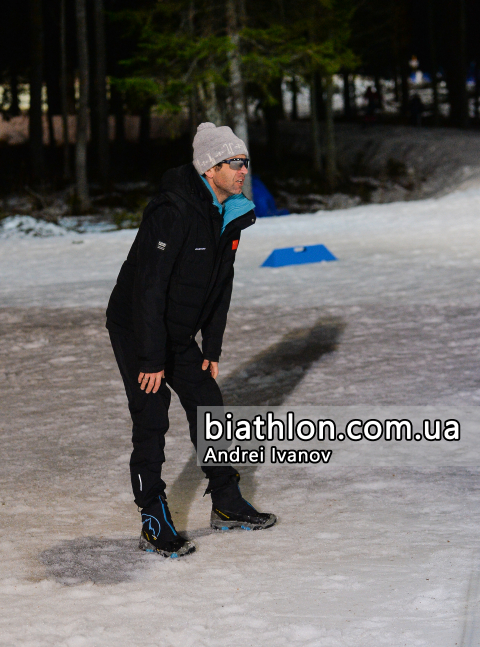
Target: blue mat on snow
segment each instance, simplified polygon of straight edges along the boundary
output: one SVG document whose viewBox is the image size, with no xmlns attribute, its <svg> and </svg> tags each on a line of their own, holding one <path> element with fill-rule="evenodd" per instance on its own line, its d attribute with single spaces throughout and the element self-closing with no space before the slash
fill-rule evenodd
<svg viewBox="0 0 480 647">
<path fill-rule="evenodd" d="M 285 209 L 277 209 L 274 198 L 259 178 L 258 176 L 252 175 L 252 185 L 253 201 L 255 204 L 255 214 L 257 218 L 277 216 L 289 215 L 289 211 Z"/>
<path fill-rule="evenodd" d="M 261 267 L 279 267 L 283 266 L 318 262 L 325 261 L 334 261 L 338 259 L 323 245 L 317 245 L 291 247 L 275 249 L 264 262 Z"/>
</svg>

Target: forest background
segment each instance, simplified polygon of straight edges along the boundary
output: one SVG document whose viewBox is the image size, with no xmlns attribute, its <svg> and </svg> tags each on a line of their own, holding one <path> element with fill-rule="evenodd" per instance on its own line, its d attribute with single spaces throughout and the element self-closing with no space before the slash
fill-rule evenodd
<svg viewBox="0 0 480 647">
<path fill-rule="evenodd" d="M 103 205 L 114 204 L 114 186 L 120 182 L 147 181 L 156 186 L 163 170 L 191 159 L 191 138 L 201 120 L 228 125 L 251 146 L 255 172 L 268 182 L 274 176 L 277 181 L 297 175 L 307 177 L 317 191 L 330 194 L 346 184 L 343 160 L 339 160 L 335 141 L 336 123 L 352 123 L 363 129 L 381 124 L 412 124 L 427 127 L 472 129 L 480 127 L 480 6 L 473 0 L 289 0 L 101 0 L 30 0 L 26 3 L 9 3 L 3 8 L 0 26 L 0 65 L 1 111 L 3 123 L 23 119 L 29 131 L 25 141 L 13 144 L 0 140 L 0 193 L 26 192 L 42 206 L 49 192 L 68 191 L 68 213 L 90 214 Z M 281 123 L 308 121 L 308 153 L 297 157 L 283 145 Z M 359 108 L 358 79 L 367 79 L 370 93 L 364 109 Z M 139 126 L 135 142 L 127 137 L 126 125 L 130 116 L 136 116 Z M 299 98 L 307 92 L 310 104 L 308 114 L 299 114 Z M 385 111 L 385 91 L 390 86 L 394 109 Z M 417 87 L 428 88 L 428 101 L 418 101 Z M 419 85 L 412 82 L 420 60 L 423 75 Z M 152 120 L 159 122 L 160 135 L 152 138 Z M 341 110 L 335 108 L 335 93 L 341 94 Z M 285 91 L 291 96 L 290 109 L 285 111 Z M 265 137 L 256 137 L 261 126 Z"/>
</svg>

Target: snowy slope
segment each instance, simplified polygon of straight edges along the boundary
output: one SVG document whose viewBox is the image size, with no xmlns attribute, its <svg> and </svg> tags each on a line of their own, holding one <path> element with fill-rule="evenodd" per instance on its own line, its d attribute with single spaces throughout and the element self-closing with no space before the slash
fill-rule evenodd
<svg viewBox="0 0 480 647">
<path fill-rule="evenodd" d="M 460 303 L 472 305 L 479 303 L 480 221 L 476 216 L 480 211 L 480 190 L 457 193 L 435 200 L 364 206 L 341 211 L 263 219 L 243 233 L 236 263 L 235 302 L 280 307 L 372 303 L 386 300 L 391 303 Z M 135 231 L 123 230 L 118 232 L 78 235 L 71 232 L 60 238 L 20 238 L 0 241 L 2 283 L 0 290 L 4 305 L 31 305 L 33 295 L 35 304 L 54 306 L 104 305 L 117 274 L 135 235 Z M 339 258 L 340 262 L 281 268 L 259 268 L 262 262 L 274 247 L 323 243 Z"/>
<path fill-rule="evenodd" d="M 41 647 L 221 646 L 228 644 L 259 646 L 343 647 L 475 645 L 478 640 L 478 597 L 480 589 L 478 468 L 468 465 L 438 468 L 426 461 L 414 468 L 405 464 L 377 467 L 357 462 L 355 444 L 342 448 L 351 454 L 350 465 L 244 467 L 242 489 L 259 507 L 279 514 L 278 526 L 263 532 L 212 535 L 208 529 L 209 506 L 189 442 L 184 416 L 177 402 L 173 403 L 165 473 L 170 504 L 177 527 L 189 531 L 199 551 L 183 561 L 164 561 L 135 551 L 140 522 L 128 488 L 129 426 L 124 394 L 103 327 L 104 305 L 136 232 L 122 231 L 100 234 L 71 234 L 47 238 L 11 236 L 0 241 L 0 450 L 3 460 L 1 499 L 0 645 Z M 221 367 L 225 389 L 253 394 L 269 380 L 283 384 L 283 404 L 476 406 L 480 395 L 479 371 L 480 191 L 469 191 L 434 200 L 362 207 L 341 211 L 261 220 L 242 235 L 237 258 L 234 296 Z M 292 377 L 284 384 L 275 364 L 294 330 L 300 335 L 314 326 L 339 329 L 336 348 L 307 361 L 293 357 Z M 340 259 L 336 262 L 274 269 L 258 267 L 274 247 L 323 243 Z"/>
</svg>

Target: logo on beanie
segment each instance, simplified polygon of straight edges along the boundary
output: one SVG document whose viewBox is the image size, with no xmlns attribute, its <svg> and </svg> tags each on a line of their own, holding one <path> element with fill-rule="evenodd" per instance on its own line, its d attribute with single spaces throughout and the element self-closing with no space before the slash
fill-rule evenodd
<svg viewBox="0 0 480 647">
<path fill-rule="evenodd" d="M 202 175 L 207 171 L 217 164 L 230 157 L 241 154 L 249 155 L 245 142 L 235 135 L 231 128 L 227 126 L 221 126 L 217 127 L 210 122 L 206 122 L 199 125 L 193 141 L 193 164 L 198 173 Z"/>
</svg>

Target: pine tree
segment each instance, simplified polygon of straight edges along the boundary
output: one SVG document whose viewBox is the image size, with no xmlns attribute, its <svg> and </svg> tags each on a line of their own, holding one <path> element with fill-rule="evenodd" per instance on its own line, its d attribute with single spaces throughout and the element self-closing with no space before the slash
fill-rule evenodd
<svg viewBox="0 0 480 647">
<path fill-rule="evenodd" d="M 214 7 L 206 3 L 194 2 L 192 8 L 192 0 L 159 0 L 150 7 L 117 12 L 117 19 L 130 26 L 131 30 L 138 30 L 138 49 L 130 58 L 122 62 L 127 76 L 116 80 L 116 86 L 141 101 L 149 99 L 153 100 L 158 112 L 181 112 L 185 107 L 194 90 L 204 102 L 207 110 L 219 112 L 215 87 L 227 84 L 229 40 L 226 33 L 225 16 L 220 16 L 213 11 Z"/>
<path fill-rule="evenodd" d="M 230 97 L 230 118 L 236 133 L 248 142 L 245 87 L 254 88 L 254 92 L 261 97 L 264 105 L 277 106 L 281 115 L 281 86 L 283 77 L 295 75 L 309 83 L 317 73 L 325 78 L 328 101 L 325 152 L 327 181 L 333 188 L 337 179 L 333 120 L 333 75 L 343 68 L 353 69 L 357 60 L 348 46 L 353 0 L 307 0 L 301 7 L 291 4 L 278 7 L 261 0 L 254 6 L 245 5 L 239 0 L 227 0 L 221 11 L 212 12 L 212 5 L 202 0 L 163 0 L 150 7 L 120 12 L 118 16 L 139 30 L 139 49 L 125 64 L 130 74 L 117 82 L 117 87 L 145 98 L 150 97 L 160 112 L 178 112 L 192 105 L 193 98 L 199 98 L 205 117 L 215 122 L 223 119 L 218 99 L 219 90 L 226 89 Z"/>
</svg>

